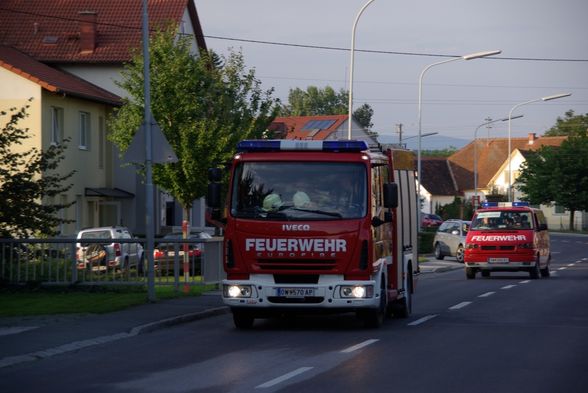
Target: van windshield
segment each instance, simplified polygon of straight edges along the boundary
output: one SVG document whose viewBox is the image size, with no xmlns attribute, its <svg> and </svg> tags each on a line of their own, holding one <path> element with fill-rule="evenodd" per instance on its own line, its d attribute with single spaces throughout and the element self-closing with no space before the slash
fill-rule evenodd
<svg viewBox="0 0 588 393">
<path fill-rule="evenodd" d="M 471 230 L 495 230 L 510 229 L 514 230 L 527 229 L 533 229 L 533 222 L 531 212 L 506 210 L 504 211 L 496 211 L 478 212 L 472 221 Z"/>
<path fill-rule="evenodd" d="M 313 162 L 294 163 L 284 162 L 246 162 L 239 164 L 234 173 L 231 206 L 231 214 L 235 217 L 265 220 L 334 220 L 358 218 L 364 217 L 367 212 L 366 166 L 358 163 L 335 163 Z"/>
</svg>

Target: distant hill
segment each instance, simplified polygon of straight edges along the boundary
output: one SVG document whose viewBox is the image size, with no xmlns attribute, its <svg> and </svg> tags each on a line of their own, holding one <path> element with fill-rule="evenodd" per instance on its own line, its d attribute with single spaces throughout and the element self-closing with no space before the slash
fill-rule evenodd
<svg viewBox="0 0 588 393">
<path fill-rule="evenodd" d="M 433 135 L 422 138 L 421 143 L 421 150 L 440 150 L 452 147 L 459 149 L 471 142 L 471 140 L 449 137 L 441 135 Z M 416 150 L 418 147 L 418 137 L 405 136 L 410 139 L 403 140 L 403 142 L 409 150 Z M 379 142 L 385 144 L 398 144 L 398 137 L 390 135 L 382 135 L 378 137 Z"/>
</svg>

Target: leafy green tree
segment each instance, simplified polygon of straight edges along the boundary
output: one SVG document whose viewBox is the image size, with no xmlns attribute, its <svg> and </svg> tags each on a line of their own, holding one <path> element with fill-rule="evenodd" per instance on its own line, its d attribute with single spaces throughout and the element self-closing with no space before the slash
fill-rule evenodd
<svg viewBox="0 0 588 393">
<path fill-rule="evenodd" d="M 324 115 L 339 115 L 348 113 L 348 102 L 349 98 L 348 91 L 341 89 L 337 92 L 331 87 L 327 85 L 324 89 L 314 86 L 309 86 L 305 91 L 299 88 L 290 89 L 288 99 L 288 103 L 282 105 L 280 112 L 281 116 L 301 116 Z M 370 122 L 373 116 L 373 110 L 369 104 L 365 103 L 354 111 L 353 115 L 356 121 L 363 127 L 369 130 L 374 125 Z"/>
<path fill-rule="evenodd" d="M 588 113 L 584 115 L 575 115 L 574 110 L 570 110 L 565 113 L 564 118 L 558 117 L 556 121 L 556 124 L 545 133 L 544 136 L 556 136 L 577 135 L 581 135 L 588 130 Z"/>
<path fill-rule="evenodd" d="M 18 149 L 18 145 L 22 146 L 24 141 L 30 137 L 30 132 L 28 128 L 20 128 L 18 122 L 27 117 L 28 104 L 19 109 L 14 107 L 7 111 L 0 111 L 0 119 L 7 118 L 0 134 L 0 237 L 28 237 L 32 235 L 55 235 L 57 226 L 72 221 L 60 218 L 56 215 L 60 210 L 71 206 L 73 202 L 65 205 L 52 203 L 53 198 L 62 194 L 71 188 L 72 184 L 65 185 L 61 184 L 71 177 L 76 171 L 61 175 L 57 170 L 59 163 L 64 157 L 66 144 L 52 145 L 45 151 L 34 148 L 27 150 Z"/>
<path fill-rule="evenodd" d="M 260 138 L 277 113 L 278 101 L 271 97 L 272 90 L 262 91 L 261 83 L 255 76 L 254 70 L 246 70 L 242 53 L 232 52 L 224 58 L 211 51 L 196 57 L 191 54 L 189 40 L 184 37 L 178 38 L 173 27 L 154 34 L 150 40 L 151 108 L 153 116 L 178 157 L 178 163 L 153 164 L 153 182 L 176 198 L 183 207 L 186 221 L 194 200 L 206 195 L 208 168 L 230 161 L 238 141 L 247 138 Z M 123 80 L 118 84 L 129 93 L 131 98 L 124 101 L 123 105 L 108 122 L 112 131 L 110 138 L 124 153 L 128 147 L 134 134 L 143 122 L 144 95 L 143 90 L 143 56 L 138 51 L 123 72 Z"/>
<path fill-rule="evenodd" d="M 525 194 L 525 199 L 534 204 L 550 204 L 554 203 L 561 206 L 570 211 L 570 229 L 573 229 L 574 215 L 575 211 L 588 211 L 588 132 L 582 134 L 570 136 L 559 147 L 545 146 L 540 149 L 534 154 L 528 155 L 522 166 L 521 174 L 517 180 L 517 188 Z"/>
</svg>

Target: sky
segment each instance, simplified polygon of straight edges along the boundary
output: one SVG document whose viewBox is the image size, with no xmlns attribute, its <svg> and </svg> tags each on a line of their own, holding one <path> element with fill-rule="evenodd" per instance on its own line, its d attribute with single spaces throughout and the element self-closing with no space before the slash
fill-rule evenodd
<svg viewBox="0 0 588 393">
<path fill-rule="evenodd" d="M 402 124 L 404 139 L 418 134 L 418 90 L 420 73 L 429 65 L 456 56 L 491 50 L 502 50 L 501 54 L 491 58 L 455 61 L 432 67 L 424 74 L 422 88 L 422 134 L 437 132 L 441 136 L 472 140 L 477 127 L 490 119 L 506 118 L 514 106 L 524 102 L 560 93 L 572 93 L 572 96 L 552 101 L 523 105 L 512 113 L 525 116 L 511 122 L 511 137 L 525 137 L 532 132 L 541 135 L 570 109 L 579 114 L 588 114 L 588 0 L 436 0 L 406 1 L 375 0 L 363 11 L 356 28 L 353 87 L 354 109 L 366 102 L 374 109 L 373 130 L 389 138 L 398 138 L 398 124 Z M 353 22 L 366 0 L 194 0 L 208 47 L 221 54 L 227 54 L 230 48 L 242 51 L 247 68 L 253 68 L 264 89 L 275 88 L 274 96 L 287 103 L 289 89 L 312 86 L 349 89 L 350 48 Z M 491 129 L 481 128 L 477 137 L 508 137 L 508 125 L 508 121 L 495 123 Z M 422 138 L 423 148 L 427 149 L 426 138 Z"/>
</svg>

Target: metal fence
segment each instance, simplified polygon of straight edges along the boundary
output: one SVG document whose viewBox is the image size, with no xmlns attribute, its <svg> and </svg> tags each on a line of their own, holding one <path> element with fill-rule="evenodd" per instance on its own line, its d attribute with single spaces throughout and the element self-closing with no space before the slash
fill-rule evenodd
<svg viewBox="0 0 588 393">
<path fill-rule="evenodd" d="M 0 284 L 21 285 L 33 283 L 47 285 L 147 285 L 148 269 L 148 259 L 144 251 L 146 239 L 86 239 L 82 240 L 73 238 L 56 238 L 52 239 L 0 239 Z M 155 285 L 169 285 L 178 288 L 182 285 L 204 285 L 217 284 L 225 277 L 222 265 L 222 238 L 212 238 L 199 240 L 165 239 L 165 246 L 158 247 L 159 239 L 155 239 L 154 262 Z M 90 246 L 92 243 L 107 250 L 106 254 L 94 255 Z M 140 251 L 138 255 L 128 256 L 124 250 L 132 246 Z M 184 253 L 188 253 L 188 275 L 184 275 Z M 115 251 L 110 247 L 113 243 L 117 244 Z"/>
</svg>

